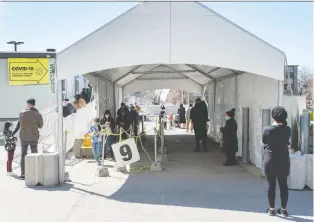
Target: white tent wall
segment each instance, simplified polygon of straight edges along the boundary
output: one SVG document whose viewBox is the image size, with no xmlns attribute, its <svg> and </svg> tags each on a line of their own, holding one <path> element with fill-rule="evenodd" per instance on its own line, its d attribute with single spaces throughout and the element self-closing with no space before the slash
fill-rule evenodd
<svg viewBox="0 0 314 222">
<path fill-rule="evenodd" d="M 261 169 L 262 163 L 261 137 L 262 131 L 262 109 L 270 109 L 278 104 L 278 81 L 273 79 L 253 74 L 246 73 L 239 76 L 237 76 L 237 89 L 235 86 L 235 77 L 226 79 L 216 83 L 216 92 L 215 105 L 214 102 L 214 83 L 210 83 L 208 86 L 208 91 L 209 115 L 212 125 L 212 129 L 215 131 L 211 131 L 211 136 L 217 137 L 219 133 L 220 127 L 224 126 L 225 122 L 224 118 L 225 112 L 233 108 L 236 108 L 236 114 L 235 118 L 238 124 L 238 132 L 239 148 L 238 155 L 242 156 L 242 107 L 250 107 L 249 114 L 250 127 L 249 134 L 249 155 L 250 161 Z M 214 113 L 214 108 L 215 110 L 215 116 Z"/>
</svg>

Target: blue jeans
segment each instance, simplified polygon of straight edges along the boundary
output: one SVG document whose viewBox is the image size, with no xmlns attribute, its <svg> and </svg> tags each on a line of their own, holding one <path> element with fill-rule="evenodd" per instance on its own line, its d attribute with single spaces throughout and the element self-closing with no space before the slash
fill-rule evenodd
<svg viewBox="0 0 314 222">
<path fill-rule="evenodd" d="M 115 137 L 111 135 L 109 137 L 108 135 L 107 142 L 106 156 L 113 156 L 112 146 L 114 143 Z"/>
<path fill-rule="evenodd" d="M 102 142 L 93 142 L 92 145 L 92 151 L 95 159 L 99 164 L 100 162 L 100 157 L 102 149 Z"/>
</svg>

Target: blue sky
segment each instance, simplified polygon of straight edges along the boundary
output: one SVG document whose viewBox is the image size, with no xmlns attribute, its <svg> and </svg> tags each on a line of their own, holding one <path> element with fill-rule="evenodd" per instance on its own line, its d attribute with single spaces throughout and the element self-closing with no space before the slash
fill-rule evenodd
<svg viewBox="0 0 314 222">
<path fill-rule="evenodd" d="M 12 51 L 12 46 L 5 43 L 10 40 L 24 41 L 25 45 L 19 47 L 19 51 L 42 51 L 48 48 L 55 48 L 59 51 L 63 49 L 101 26 L 137 4 L 137 3 L 128 2 L 77 3 L 73 2 L 63 3 L 42 3 L 30 2 L 26 3 L 0 3 L 0 51 Z M 313 61 L 313 3 L 309 2 L 239 2 L 235 3 L 227 2 L 208 2 L 204 4 L 249 31 L 285 52 L 288 58 L 288 63 L 314 68 Z"/>
</svg>

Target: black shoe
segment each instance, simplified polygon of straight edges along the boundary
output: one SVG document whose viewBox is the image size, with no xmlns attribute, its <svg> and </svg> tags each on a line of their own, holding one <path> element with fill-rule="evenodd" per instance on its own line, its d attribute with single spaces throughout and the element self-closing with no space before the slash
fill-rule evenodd
<svg viewBox="0 0 314 222">
<path fill-rule="evenodd" d="M 284 217 L 287 217 L 288 215 L 288 214 L 287 210 L 284 210 L 280 208 L 281 209 L 276 210 L 278 211 L 276 212 Z"/>
<path fill-rule="evenodd" d="M 203 147 L 204 152 L 208 152 L 209 150 L 210 149 L 204 148 Z"/>
<path fill-rule="evenodd" d="M 21 174 L 23 175 L 19 176 L 19 179 L 25 179 L 25 175 Z"/>
<path fill-rule="evenodd" d="M 267 209 L 267 212 L 269 216 L 275 216 L 275 210 L 273 209 Z"/>
<path fill-rule="evenodd" d="M 193 153 L 194 152 L 200 152 L 200 149 L 194 149 Z"/>
<path fill-rule="evenodd" d="M 222 165 L 224 166 L 232 166 L 232 164 L 228 162 L 227 162 Z"/>
</svg>

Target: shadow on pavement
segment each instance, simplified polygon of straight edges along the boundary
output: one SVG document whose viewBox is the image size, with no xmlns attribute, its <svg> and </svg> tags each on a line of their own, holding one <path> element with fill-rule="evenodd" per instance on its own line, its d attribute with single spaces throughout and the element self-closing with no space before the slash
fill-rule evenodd
<svg viewBox="0 0 314 222">
<path fill-rule="evenodd" d="M 64 183 L 64 184 L 60 186 L 61 185 L 48 187 L 40 186 L 30 186 L 25 188 L 35 190 L 41 191 L 45 190 L 46 191 L 52 192 L 57 191 L 68 191 L 72 189 L 73 187 L 74 189 L 74 184 L 70 183 Z"/>
<path fill-rule="evenodd" d="M 123 202 L 159 205 L 178 206 L 185 207 L 215 209 L 261 213 L 265 213 L 267 206 L 267 185 L 265 181 L 253 177 L 239 166 L 229 168 L 225 168 L 221 166 L 224 159 L 223 155 L 215 144 L 209 141 L 209 145 L 210 151 L 206 153 L 192 153 L 195 143 L 193 135 L 172 136 L 168 135 L 166 141 L 169 156 L 173 155 L 175 159 L 183 160 L 185 167 L 178 166 L 182 171 L 167 171 L 159 173 L 130 174 L 128 178 L 119 190 L 108 198 Z M 289 213 L 293 215 L 313 216 L 313 192 L 309 191 L 290 191 L 289 204 Z M 308 222 L 313 220 L 294 217 L 290 217 L 286 220 L 294 220 L 302 222 Z M 199 155 L 197 161 L 189 159 L 186 157 Z M 277 194 L 277 207 L 280 203 L 280 195 L 278 189 Z M 91 193 L 94 195 L 103 196 L 100 194 Z M 178 165 L 183 163 L 179 161 Z M 212 169 L 203 169 L 207 167 Z"/>
</svg>

